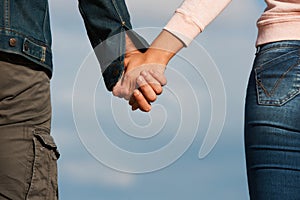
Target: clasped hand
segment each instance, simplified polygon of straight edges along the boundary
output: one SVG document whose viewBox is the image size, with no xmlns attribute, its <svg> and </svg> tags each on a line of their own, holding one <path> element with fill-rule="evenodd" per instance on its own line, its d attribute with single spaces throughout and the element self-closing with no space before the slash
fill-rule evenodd
<svg viewBox="0 0 300 200">
<path fill-rule="evenodd" d="M 142 53 L 137 50 L 128 53 L 126 53 L 124 61 L 125 70 L 121 78 L 113 88 L 113 95 L 128 100 L 133 110 L 140 109 L 141 111 L 148 112 L 151 110 L 151 103 L 157 99 L 157 96 L 161 94 L 163 90 L 162 88 L 167 82 L 164 73 L 166 65 L 156 60 L 148 49 L 145 53 Z"/>
</svg>

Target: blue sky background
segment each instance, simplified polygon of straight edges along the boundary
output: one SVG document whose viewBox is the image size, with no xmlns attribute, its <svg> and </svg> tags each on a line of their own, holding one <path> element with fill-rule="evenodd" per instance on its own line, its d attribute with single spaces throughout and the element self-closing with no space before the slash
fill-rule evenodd
<svg viewBox="0 0 300 200">
<path fill-rule="evenodd" d="M 170 166 L 155 172 L 137 175 L 118 172 L 103 165 L 89 154 L 80 140 L 75 127 L 72 110 L 72 92 L 77 72 L 85 59 L 91 51 L 82 20 L 77 9 L 77 1 L 71 0 L 50 0 L 52 27 L 54 58 L 55 69 L 52 81 L 52 94 L 53 112 L 52 133 L 58 145 L 62 155 L 58 163 L 59 169 L 59 190 L 61 199 L 114 200 L 137 200 L 200 199 L 209 200 L 230 199 L 235 200 L 248 199 L 243 141 L 243 121 L 245 90 L 255 51 L 256 27 L 256 21 L 265 6 L 262 2 L 249 0 L 235 1 L 211 24 L 205 30 L 196 40 L 208 53 L 218 67 L 224 81 L 227 97 L 227 116 L 222 134 L 217 144 L 211 153 L 203 160 L 198 159 L 198 154 L 210 116 L 209 94 L 202 78 L 196 79 L 191 69 L 180 58 L 176 58 L 170 63 L 170 67 L 179 71 L 192 85 L 198 99 L 201 117 L 199 131 L 195 140 L 183 156 Z M 105 91 L 104 85 L 100 83 L 97 88 L 96 102 L 100 102 L 96 106 L 97 117 L 111 140 L 123 148 L 133 151 L 146 152 L 164 146 L 170 138 L 174 137 L 173 133 L 180 120 L 180 113 L 171 92 L 167 90 L 160 98 L 157 103 L 168 109 L 166 125 L 161 136 L 152 141 L 133 141 L 123 136 L 119 129 L 114 122 L 110 105 L 111 94 Z M 158 30 L 165 25 L 182 1 L 178 0 L 167 0 L 163 1 L 155 0 L 127 0 L 133 26 L 142 32 L 149 42 Z M 141 126 L 149 123 L 148 115 L 137 112 L 132 114 L 132 118 Z M 180 82 L 173 80 L 171 71 L 167 70 L 167 76 L 169 80 L 168 87 L 172 88 L 175 93 L 180 90 Z M 208 56 L 200 52 L 191 52 L 195 56 L 202 56 L 204 61 Z M 126 103 L 114 98 L 118 105 L 124 105 L 128 111 Z M 159 27 L 148 32 L 143 31 L 145 27 Z M 153 115 L 160 117 L 160 111 L 156 110 Z M 198 66 L 210 63 L 204 62 Z M 89 118 L 84 123 L 89 123 Z M 82 107 L 83 112 L 86 107 Z"/>
</svg>

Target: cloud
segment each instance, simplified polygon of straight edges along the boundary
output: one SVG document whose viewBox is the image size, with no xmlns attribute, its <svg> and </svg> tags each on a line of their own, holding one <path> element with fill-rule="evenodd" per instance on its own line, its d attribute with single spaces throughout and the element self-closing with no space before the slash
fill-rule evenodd
<svg viewBox="0 0 300 200">
<path fill-rule="evenodd" d="M 68 180 L 77 185 L 97 185 L 104 188 L 108 187 L 115 188 L 117 192 L 123 188 L 127 189 L 127 193 L 134 193 L 147 188 L 159 188 L 166 194 L 173 194 L 175 200 L 179 192 L 170 187 L 163 187 L 162 183 L 172 185 L 175 181 L 178 187 L 196 189 L 190 193 L 191 199 L 198 197 L 202 199 L 210 199 L 212 193 L 221 198 L 227 195 L 234 194 L 245 197 L 247 193 L 246 189 L 245 177 L 241 175 L 245 169 L 235 163 L 244 163 L 243 155 L 241 146 L 242 136 L 243 103 L 246 83 L 254 54 L 254 45 L 256 33 L 255 23 L 263 6 L 252 0 L 233 1 L 223 14 L 216 19 L 197 39 L 207 50 L 219 67 L 225 83 L 228 99 L 229 113 L 221 142 L 217 144 L 213 154 L 206 160 L 201 161 L 198 166 L 189 171 L 183 171 L 191 168 L 196 164 L 188 160 L 196 155 L 199 148 L 194 148 L 192 152 L 184 155 L 183 159 L 188 158 L 182 163 L 182 168 L 178 167 L 164 169 L 159 177 L 159 173 L 137 176 L 119 173 L 105 167 L 93 159 L 89 160 L 90 156 L 83 147 L 75 131 L 72 115 L 71 105 L 73 84 L 78 70 L 84 59 L 90 52 L 91 48 L 85 32 L 83 24 L 77 8 L 77 1 L 69 0 L 50 0 L 54 49 L 55 75 L 52 81 L 53 106 L 55 114 L 53 130 L 57 142 L 62 150 L 63 155 L 59 163 L 60 172 L 63 184 Z M 135 27 L 146 27 L 150 26 L 163 27 L 183 0 L 145 0 L 141 1 L 127 0 L 133 23 Z M 194 87 L 200 101 L 202 120 L 207 121 L 209 108 L 208 95 L 202 95 L 207 91 L 205 87 L 185 65 L 175 66 L 182 67 L 182 72 Z M 171 95 L 163 95 L 159 102 L 164 105 L 174 104 L 174 100 Z M 111 111 L 111 107 L 104 103 L 98 106 L 102 116 L 107 116 Z M 103 86 L 97 94 L 101 97 L 108 98 L 110 95 Z M 168 82 L 176 90 L 183 90 L 180 81 Z M 178 124 L 178 118 L 173 113 L 170 127 Z M 147 33 L 151 42 L 160 28 L 153 32 Z M 214 166 L 222 166 L 223 170 L 218 168 L 218 176 L 213 176 Z M 205 190 L 198 194 L 197 185 L 206 185 Z M 181 174 L 188 176 L 184 184 L 179 181 Z M 145 177 L 152 178 L 156 181 L 150 182 L 145 181 Z M 137 199 L 143 194 L 137 194 L 131 199 Z M 185 96 L 183 101 L 188 102 L 190 96 Z M 215 184 L 219 184 L 218 192 L 215 192 Z M 118 197 L 109 200 L 119 199 L 123 197 L 121 192 Z M 228 149 L 235 149 L 229 156 Z M 195 182 L 191 183 L 188 179 L 193 177 Z M 83 101 L 82 113 L 86 108 Z M 194 52 L 194 56 L 200 56 L 198 52 Z M 83 191 L 71 191 L 80 194 Z M 88 126 L 90 119 L 85 119 Z M 176 169 L 170 174 L 169 169 Z M 178 61 L 170 63 L 179 65 Z M 133 143 L 128 143 L 128 146 L 133 146 Z M 245 184 L 241 190 L 236 190 Z M 232 175 L 236 178 L 229 180 Z M 158 120 L 162 120 L 162 116 L 159 116 Z M 201 168 L 205 163 L 205 169 Z M 204 178 L 198 175 L 204 174 Z M 200 128 L 206 127 L 202 124 Z M 172 132 L 170 128 L 166 131 Z M 199 66 L 204 65 L 204 61 Z"/>
<path fill-rule="evenodd" d="M 132 187 L 135 183 L 135 179 L 133 175 L 118 172 L 108 168 L 104 167 L 102 164 L 85 160 L 87 159 L 77 159 L 75 160 L 66 162 L 62 164 L 60 168 L 60 172 L 64 177 L 69 179 L 69 181 L 75 181 L 81 184 L 94 185 L 98 185 L 103 187 L 124 188 Z"/>
<path fill-rule="evenodd" d="M 130 0 L 126 0 L 127 5 L 130 13 L 131 14 L 131 18 L 134 26 L 139 27 L 144 27 L 153 26 L 157 27 L 164 26 L 165 24 L 173 14 L 177 7 L 181 4 L 182 0 L 172 0 L 170 1 L 160 0 L 142 1 Z"/>
</svg>

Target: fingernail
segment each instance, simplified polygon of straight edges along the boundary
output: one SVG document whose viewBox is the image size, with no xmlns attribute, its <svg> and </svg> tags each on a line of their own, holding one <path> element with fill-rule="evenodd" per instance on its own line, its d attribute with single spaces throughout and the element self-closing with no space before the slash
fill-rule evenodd
<svg viewBox="0 0 300 200">
<path fill-rule="evenodd" d="M 143 86 L 141 85 L 144 84 L 144 78 L 141 76 L 140 75 L 137 79 L 137 84 L 138 82 L 139 86 Z"/>
<path fill-rule="evenodd" d="M 153 74 L 160 74 L 155 70 L 151 70 L 150 73 Z"/>
<path fill-rule="evenodd" d="M 150 106 L 146 108 L 145 111 L 146 112 L 150 112 L 151 110 L 151 106 Z"/>
<path fill-rule="evenodd" d="M 141 95 L 140 94 L 139 90 L 135 90 L 134 93 L 135 96 Z"/>
</svg>

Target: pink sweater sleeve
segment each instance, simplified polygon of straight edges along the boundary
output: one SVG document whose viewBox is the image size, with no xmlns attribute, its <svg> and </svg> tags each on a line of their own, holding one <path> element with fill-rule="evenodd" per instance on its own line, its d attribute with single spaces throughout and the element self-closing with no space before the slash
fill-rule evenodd
<svg viewBox="0 0 300 200">
<path fill-rule="evenodd" d="M 201 32 L 202 32 L 207 25 L 229 4 L 231 0 L 185 0 L 179 8 L 178 8 L 173 16 L 164 29 L 170 32 L 180 39 L 187 47 L 195 37 Z"/>
</svg>

